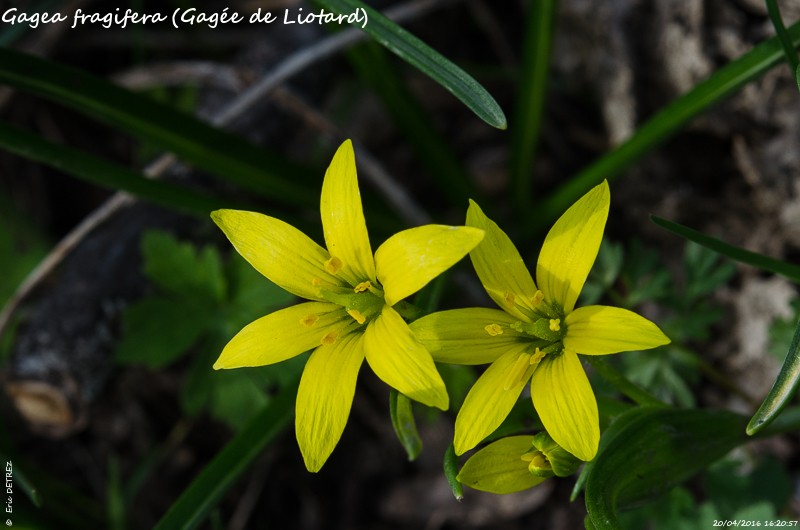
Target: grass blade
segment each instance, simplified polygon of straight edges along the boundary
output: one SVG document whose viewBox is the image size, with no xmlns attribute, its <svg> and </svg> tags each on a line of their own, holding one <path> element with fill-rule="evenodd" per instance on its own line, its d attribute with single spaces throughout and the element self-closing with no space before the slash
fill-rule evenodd
<svg viewBox="0 0 800 530">
<path fill-rule="evenodd" d="M 404 60 L 430 77 L 449 91 L 479 117 L 491 126 L 501 129 L 507 128 L 506 117 L 496 101 L 475 79 L 423 42 L 377 11 L 356 0 L 316 0 L 317 3 L 338 14 L 347 16 L 357 12 L 366 13 L 368 22 L 361 21 L 354 24 L 381 44 Z"/>
<path fill-rule="evenodd" d="M 651 216 L 652 221 L 657 225 L 679 236 L 699 244 L 716 252 L 741 263 L 747 264 L 785 277 L 800 284 L 800 267 L 792 264 L 735 246 L 729 244 L 723 241 L 677 223 L 655 216 Z"/>
<path fill-rule="evenodd" d="M 791 68 L 792 72 L 796 72 L 800 66 L 798 62 L 798 58 L 790 37 L 784 25 L 778 4 L 776 0 L 766 0 L 768 13 L 776 32 L 776 34 L 783 48 L 787 61 Z"/>
<path fill-rule="evenodd" d="M 529 9 L 523 55 L 520 84 L 517 90 L 517 99 L 513 124 L 510 130 L 511 134 L 510 169 L 516 207 L 519 212 L 527 212 L 531 198 L 534 160 L 539 141 L 547 86 L 551 47 L 555 24 L 556 0 L 539 0 L 529 4 Z"/>
<path fill-rule="evenodd" d="M 543 202 L 532 210 L 537 214 L 529 217 L 524 227 L 525 235 L 530 235 L 543 229 L 584 193 L 605 179 L 611 181 L 620 175 L 624 169 L 638 160 L 669 138 L 690 120 L 711 106 L 721 101 L 780 62 L 784 55 L 783 48 L 776 36 L 762 43 L 732 62 L 714 72 L 711 76 L 665 107 L 646 122 L 626 141 L 560 186 Z M 787 30 L 794 46 L 800 45 L 800 23 L 796 23 Z"/>
<path fill-rule="evenodd" d="M 783 365 L 773 386 L 764 401 L 750 421 L 746 429 L 747 434 L 751 436 L 759 432 L 773 421 L 790 402 L 800 385 L 800 323 L 798 323 L 790 347 Z"/>
<path fill-rule="evenodd" d="M 114 85 L 102 79 L 68 66 L 0 47 L 0 81 L 71 107 L 170 152 L 199 167 L 265 196 L 278 197 L 285 203 L 310 205 L 316 202 L 297 181 L 298 177 L 314 178 L 308 171 L 252 145 L 242 138 L 215 128 L 179 111 Z"/>
<path fill-rule="evenodd" d="M 224 206 L 223 201 L 171 184 L 148 179 L 136 172 L 74 149 L 49 142 L 38 136 L 9 125 L 0 121 L 0 147 L 23 157 L 40 162 L 81 179 L 108 188 L 126 191 L 141 198 L 160 205 L 205 217 L 214 209 Z"/>
<path fill-rule="evenodd" d="M 152 530 L 190 530 L 202 523 L 209 513 L 269 444 L 290 422 L 294 412 L 294 402 L 297 389 L 297 383 L 285 385 L 268 405 L 247 424 L 234 439 L 225 446 L 182 494 L 156 526 Z"/>
</svg>

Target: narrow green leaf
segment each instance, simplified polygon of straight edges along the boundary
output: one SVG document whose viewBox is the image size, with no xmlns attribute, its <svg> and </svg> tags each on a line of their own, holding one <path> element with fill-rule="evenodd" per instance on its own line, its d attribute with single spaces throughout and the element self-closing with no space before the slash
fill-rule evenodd
<svg viewBox="0 0 800 530">
<path fill-rule="evenodd" d="M 764 401 L 750 421 L 746 429 L 747 435 L 754 435 L 773 421 L 790 402 L 800 385 L 800 321 L 796 328 L 790 347 L 783 365 L 773 386 Z"/>
<path fill-rule="evenodd" d="M 708 78 L 666 106 L 638 128 L 630 138 L 560 186 L 539 205 L 531 210 L 537 214 L 529 216 L 524 227 L 525 234 L 535 233 L 546 227 L 582 195 L 605 179 L 613 181 L 628 167 L 669 138 L 692 119 L 713 105 L 720 102 L 780 62 L 784 55 L 779 39 L 775 37 L 762 43 L 724 67 L 717 70 Z M 800 45 L 800 23 L 796 23 L 787 30 L 794 46 Z"/>
<path fill-rule="evenodd" d="M 485 122 L 496 128 L 503 129 L 507 127 L 506 117 L 494 98 L 475 79 L 417 38 L 374 9 L 356 0 L 316 0 L 317 3 L 338 14 L 346 16 L 356 13 L 362 15 L 358 21 L 352 23 L 401 58 L 430 77 L 449 91 Z"/>
<path fill-rule="evenodd" d="M 529 3 L 521 71 L 522 75 L 518 88 L 514 119 L 511 129 L 510 171 L 517 211 L 526 213 L 530 207 L 534 164 L 541 129 L 548 77 L 550 53 L 555 27 L 555 16 L 557 0 L 539 0 Z"/>
<path fill-rule="evenodd" d="M 390 394 L 390 415 L 393 427 L 398 439 L 408 455 L 408 461 L 415 461 L 422 449 L 422 442 L 416 427 L 410 399 L 396 390 L 391 389 Z"/>
<path fill-rule="evenodd" d="M 230 442 L 222 449 L 181 495 L 155 527 L 154 530 L 189 530 L 198 527 L 227 492 L 253 463 L 274 438 L 284 430 L 290 422 L 294 411 L 294 403 L 298 382 L 283 387 L 264 409 L 250 421 L 246 427 Z"/>
<path fill-rule="evenodd" d="M 472 185 L 467 172 L 454 152 L 434 126 L 433 121 L 408 89 L 405 81 L 398 73 L 381 47 L 371 41 L 347 50 L 347 55 L 361 77 L 382 100 L 385 108 L 392 118 L 392 122 L 414 148 L 423 164 L 428 168 L 431 178 L 451 204 L 467 204 L 469 197 L 478 200 L 477 192 Z"/>
<path fill-rule="evenodd" d="M 171 152 L 197 166 L 249 189 L 288 203 L 309 205 L 315 203 L 315 197 L 307 193 L 302 185 L 297 182 L 298 178 L 314 178 L 307 170 L 248 143 L 245 139 L 215 128 L 172 108 L 114 85 L 102 79 L 71 67 L 8 49 L 0 48 L 0 82 L 35 93 L 61 104 L 67 105 Z"/>
<path fill-rule="evenodd" d="M 655 396 L 651 394 L 625 377 L 625 375 L 616 369 L 602 357 L 598 356 L 589 355 L 583 357 L 602 377 L 621 393 L 641 405 L 657 406 L 665 404 Z"/>
<path fill-rule="evenodd" d="M 47 165 L 81 179 L 110 189 L 126 191 L 151 202 L 206 218 L 209 212 L 226 204 L 222 201 L 172 184 L 148 179 L 138 173 L 104 160 L 67 147 L 48 142 L 40 137 L 4 123 L 0 121 L 0 147 L 21 156 Z"/>
<path fill-rule="evenodd" d="M 680 224 L 655 216 L 651 216 L 652 221 L 659 226 L 677 235 L 694 242 L 736 261 L 756 267 L 785 277 L 795 282 L 800 282 L 800 267 L 792 264 L 735 246 Z"/>
<path fill-rule="evenodd" d="M 766 0 L 768 13 L 784 51 L 786 59 L 792 71 L 795 73 L 800 65 L 798 61 L 797 53 L 793 46 L 791 38 L 788 34 L 783 22 L 779 7 L 776 0 Z"/>
<path fill-rule="evenodd" d="M 726 411 L 686 410 L 663 407 L 640 407 L 626 414 L 632 417 L 611 424 L 604 435 L 608 440 L 606 447 L 596 458 L 586 480 L 586 507 L 592 522 L 597 530 L 619 529 L 616 511 L 644 504 L 700 471 L 738 445 L 748 440 L 743 431 L 746 418 Z"/>
<path fill-rule="evenodd" d="M 444 455 L 443 464 L 443 470 L 448 483 L 455 498 L 459 501 L 463 500 L 463 486 L 457 479 L 459 471 L 458 466 L 458 459 L 455 453 L 453 444 L 450 444 Z"/>
</svg>

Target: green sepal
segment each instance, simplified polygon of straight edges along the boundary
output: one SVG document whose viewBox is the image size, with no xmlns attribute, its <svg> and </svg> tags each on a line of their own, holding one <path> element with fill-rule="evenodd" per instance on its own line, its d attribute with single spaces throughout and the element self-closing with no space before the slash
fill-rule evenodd
<svg viewBox="0 0 800 530">
<path fill-rule="evenodd" d="M 411 405 L 411 400 L 403 394 L 391 388 L 390 395 L 390 415 L 392 424 L 397 437 L 407 454 L 409 461 L 415 461 L 422 449 L 422 442 L 416 426 Z"/>
<path fill-rule="evenodd" d="M 530 473 L 528 467 L 529 463 L 522 456 L 528 454 L 532 446 L 533 435 L 505 437 L 492 443 L 477 452 L 468 459 L 457 476 L 457 480 L 463 484 L 477 490 L 500 494 L 512 493 L 533 487 L 544 481 L 547 477 L 537 477 Z"/>
<path fill-rule="evenodd" d="M 744 431 L 746 417 L 725 411 L 687 410 L 664 407 L 640 407 L 622 415 L 604 433 L 605 447 L 601 449 L 586 477 L 586 507 L 596 530 L 607 530 L 619 528 L 617 511 L 646 503 L 700 471 L 738 445 L 747 441 Z"/>
</svg>

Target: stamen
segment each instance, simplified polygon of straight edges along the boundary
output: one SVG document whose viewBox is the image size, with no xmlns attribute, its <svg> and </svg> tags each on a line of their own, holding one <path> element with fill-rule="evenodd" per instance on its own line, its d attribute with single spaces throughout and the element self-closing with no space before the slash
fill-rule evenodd
<svg viewBox="0 0 800 530">
<path fill-rule="evenodd" d="M 550 463 L 546 457 L 543 453 L 537 451 L 530 461 L 529 466 L 529 470 L 533 471 L 537 469 L 550 469 L 551 467 Z"/>
<path fill-rule="evenodd" d="M 550 330 L 555 332 L 560 330 L 560 319 L 550 319 L 549 322 L 549 328 Z"/>
<path fill-rule="evenodd" d="M 354 287 L 354 292 L 359 293 L 365 292 L 365 291 L 369 290 L 371 286 L 371 282 L 370 281 L 366 281 L 360 283 Z"/>
<path fill-rule="evenodd" d="M 542 302 L 544 298 L 544 294 L 541 290 L 537 290 L 533 297 L 531 297 L 531 302 L 533 306 L 536 306 Z"/>
<path fill-rule="evenodd" d="M 346 311 L 350 316 L 360 324 L 364 324 L 366 321 L 366 317 L 356 309 L 350 309 Z"/>
<path fill-rule="evenodd" d="M 331 345 L 335 343 L 338 338 L 338 333 L 334 331 L 331 331 L 324 335 L 321 340 L 321 344 L 324 345 Z"/>
<path fill-rule="evenodd" d="M 505 302 L 506 301 L 509 305 L 513 306 L 515 302 L 515 297 L 514 293 L 510 292 L 506 292 L 504 295 Z"/>
<path fill-rule="evenodd" d="M 485 326 L 484 330 L 491 336 L 495 336 L 503 334 L 503 330 L 502 329 L 498 324 L 494 323 Z"/>
<path fill-rule="evenodd" d="M 530 354 L 521 353 L 509 371 L 508 376 L 504 385 L 504 390 L 508 390 L 512 387 L 525 382 L 529 367 L 529 362 Z"/>
<path fill-rule="evenodd" d="M 532 355 L 531 356 L 529 361 L 530 365 L 535 365 L 539 363 L 546 355 L 546 352 L 541 351 L 538 347 L 535 350 L 534 354 Z"/>
<path fill-rule="evenodd" d="M 324 262 L 324 266 L 327 271 L 332 274 L 336 274 L 343 266 L 342 261 L 338 258 L 334 256 Z"/>
<path fill-rule="evenodd" d="M 322 284 L 322 280 L 319 278 L 315 277 L 311 279 L 311 284 L 315 286 L 318 286 Z"/>
<path fill-rule="evenodd" d="M 319 316 L 314 314 L 310 314 L 301 318 L 300 322 L 303 326 L 308 327 L 312 327 L 316 324 L 319 319 Z"/>
</svg>

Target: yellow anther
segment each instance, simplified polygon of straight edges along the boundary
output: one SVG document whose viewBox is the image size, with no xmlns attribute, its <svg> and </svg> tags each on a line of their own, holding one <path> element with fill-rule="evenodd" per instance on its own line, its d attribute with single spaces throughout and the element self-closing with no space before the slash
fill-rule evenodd
<svg viewBox="0 0 800 530">
<path fill-rule="evenodd" d="M 319 319 L 318 315 L 313 314 L 309 314 L 309 315 L 304 316 L 300 321 L 301 324 L 306 327 L 312 327 L 316 324 Z"/>
<path fill-rule="evenodd" d="M 322 280 L 319 278 L 315 277 L 311 279 L 311 284 L 315 286 L 318 286 L 322 284 Z"/>
<path fill-rule="evenodd" d="M 484 329 L 491 336 L 495 336 L 503 334 L 503 330 L 502 329 L 498 324 L 495 323 L 487 325 Z"/>
<path fill-rule="evenodd" d="M 347 310 L 347 313 L 355 320 L 360 324 L 364 324 L 366 321 L 366 317 L 356 309 L 349 309 L 351 310 Z"/>
<path fill-rule="evenodd" d="M 550 469 L 550 464 L 545 455 L 537 451 L 537 454 L 534 455 L 530 461 L 529 466 L 529 470 L 532 471 L 538 469 Z"/>
<path fill-rule="evenodd" d="M 531 302 L 533 306 L 535 306 L 539 304 L 543 301 L 544 297 L 544 293 L 541 290 L 537 290 L 533 297 L 531 297 Z"/>
<path fill-rule="evenodd" d="M 371 286 L 371 282 L 370 281 L 366 281 L 360 283 L 354 287 L 354 292 L 359 293 L 367 291 Z"/>
<path fill-rule="evenodd" d="M 534 354 L 532 355 L 531 356 L 529 361 L 530 365 L 535 365 L 537 364 L 545 357 L 546 353 L 541 351 L 538 347 L 535 350 Z"/>
<path fill-rule="evenodd" d="M 508 304 L 513 306 L 515 302 L 515 295 L 511 292 L 507 292 L 503 295 L 505 300 Z"/>
<path fill-rule="evenodd" d="M 531 462 L 538 451 L 539 450 L 534 450 L 528 452 L 521 455 L 521 460 L 527 462 Z"/>
<path fill-rule="evenodd" d="M 324 262 L 324 266 L 327 271 L 332 274 L 336 274 L 342 267 L 342 262 L 338 257 L 333 256 Z"/>
<path fill-rule="evenodd" d="M 549 322 L 549 329 L 552 331 L 556 332 L 560 330 L 560 319 L 550 319 Z"/>
<path fill-rule="evenodd" d="M 321 340 L 321 344 L 324 345 L 331 345 L 335 343 L 338 337 L 338 333 L 333 331 L 331 331 L 324 335 Z"/>
</svg>

